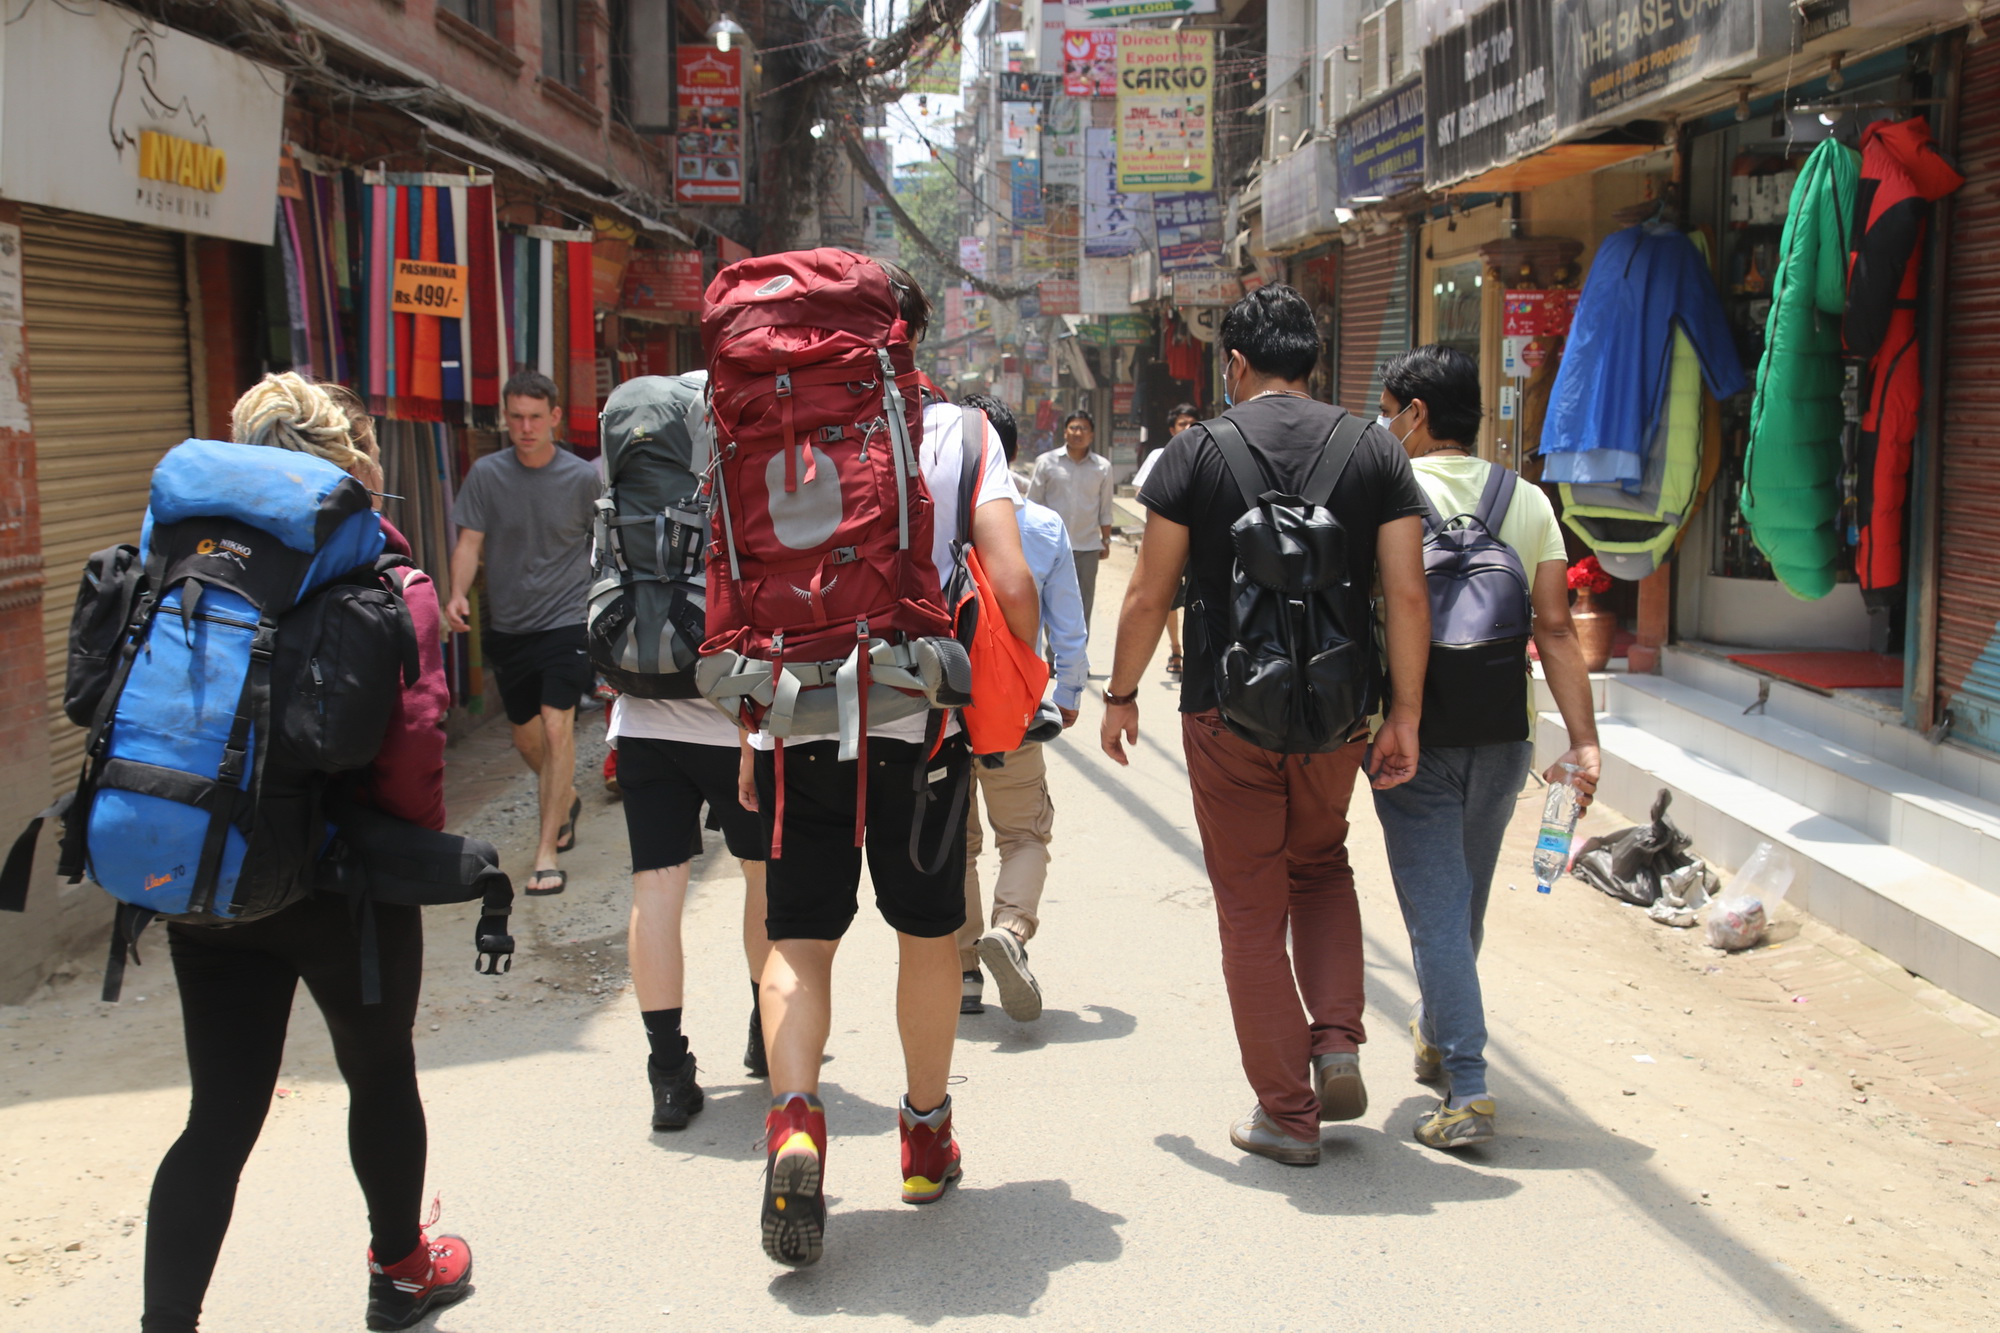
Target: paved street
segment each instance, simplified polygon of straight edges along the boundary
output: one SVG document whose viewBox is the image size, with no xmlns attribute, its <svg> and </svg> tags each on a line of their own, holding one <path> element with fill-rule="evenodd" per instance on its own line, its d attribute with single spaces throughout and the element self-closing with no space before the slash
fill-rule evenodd
<svg viewBox="0 0 2000 1333">
<path fill-rule="evenodd" d="M 1527 870 L 1539 791 L 1525 791 L 1495 894 L 1484 969 L 1503 1139 L 1455 1158 L 1416 1145 L 1409 1127 L 1429 1094 L 1410 1079 L 1405 1021 L 1414 988 L 1372 809 L 1359 797 L 1353 845 L 1369 939 L 1371 1109 L 1361 1122 L 1328 1127 L 1324 1164 L 1306 1171 L 1239 1155 L 1226 1132 L 1251 1099 L 1237 1064 L 1168 684 L 1149 672 L 1136 764 L 1121 772 L 1095 749 L 1096 705 L 1051 755 L 1059 853 L 1033 957 L 1049 1006 L 1039 1023 L 1020 1027 L 994 1008 L 962 1023 L 954 1095 L 968 1162 L 963 1188 L 921 1211 L 897 1202 L 893 937 L 866 911 L 843 951 L 827 1084 L 832 1210 L 825 1262 L 801 1273 L 776 1269 L 759 1252 L 756 1227 L 764 1092 L 739 1065 L 748 998 L 737 938 L 740 880 L 712 837 L 689 913 L 688 1023 L 710 1102 L 685 1134 L 649 1134 L 644 1040 L 625 981 L 623 816 L 592 780 L 567 897 L 520 902 L 516 971 L 500 980 L 473 975 L 467 911 L 430 912 L 428 983 L 418 1034 L 442 1222 L 475 1246 L 477 1295 L 435 1320 L 439 1330 L 753 1330 L 797 1315 L 878 1327 L 994 1328 L 1030 1316 L 1047 1329 L 1987 1329 L 2000 1299 L 2000 1026 L 1812 921 L 1786 916 L 1769 948 L 1728 958 L 1568 880 L 1538 898 Z M 97 1004 L 94 966 L 0 1016 L 1 1327 L 91 1333 L 137 1325 L 145 1191 L 186 1110 L 177 1003 L 158 930 L 116 1010 Z M 216 1332 L 359 1328 L 366 1224 L 344 1152 L 344 1098 L 317 1015 L 303 1003 L 268 1129 L 247 1174 L 204 1324 Z M 500 839 L 513 871 L 526 871 L 525 783 L 492 726 L 452 753 L 459 825 Z M 1105 567 L 1098 622 L 1100 671 L 1131 554 L 1122 547 Z"/>
</svg>

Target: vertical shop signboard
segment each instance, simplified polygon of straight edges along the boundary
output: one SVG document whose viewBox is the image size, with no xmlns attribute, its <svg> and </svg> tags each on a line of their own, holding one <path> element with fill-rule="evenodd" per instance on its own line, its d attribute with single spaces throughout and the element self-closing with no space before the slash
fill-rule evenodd
<svg viewBox="0 0 2000 1333">
<path fill-rule="evenodd" d="M 929 50 L 914 57 L 910 63 L 911 71 L 905 85 L 906 95 L 957 96 L 961 90 L 961 47 L 956 40 L 941 36 Z"/>
<path fill-rule="evenodd" d="M 1032 160 L 1018 159 L 1011 162 L 1011 215 L 1014 222 L 1041 222 L 1044 218 L 1042 191 L 1041 162 Z"/>
<path fill-rule="evenodd" d="M 1035 159 L 1039 158 L 1042 109 L 1040 103 L 1029 101 L 1007 101 L 1002 103 L 1002 137 L 1001 154 L 1002 158 Z"/>
<path fill-rule="evenodd" d="M 1219 197 L 1214 192 L 1185 192 L 1154 195 L 1152 202 L 1158 268 L 1162 272 L 1221 267 L 1223 260 L 1222 234 L 1223 210 Z"/>
<path fill-rule="evenodd" d="M 1423 88 L 1428 137 L 1424 157 L 1424 184 L 1437 189 L 1537 151 L 1553 141 L 1558 123 L 1551 84 L 1551 54 L 1546 5 L 1530 0 L 1498 0 L 1425 48 Z"/>
<path fill-rule="evenodd" d="M 1074 277 L 1043 279 L 1038 286 L 1040 315 L 1047 316 L 1082 314 L 1080 286 L 1079 280 Z"/>
<path fill-rule="evenodd" d="M 1048 186 L 1078 187 L 1083 184 L 1085 143 L 1082 123 L 1087 117 L 1088 101 L 1065 96 L 1052 98 L 1044 114 L 1041 163 L 1043 185 Z"/>
<path fill-rule="evenodd" d="M 1344 204 L 1385 199 L 1422 185 L 1424 179 L 1426 126 L 1424 86 L 1420 83 L 1381 98 L 1348 118 L 1335 138 L 1338 197 Z"/>
<path fill-rule="evenodd" d="M 1120 29 L 1117 50 L 1117 187 L 1124 193 L 1177 192 L 1212 189 L 1212 96 L 1214 80 L 1214 32 L 1209 29 Z"/>
<path fill-rule="evenodd" d="M 1063 92 L 1071 97 L 1115 96 L 1117 92 L 1116 61 L 1118 32 L 1108 29 L 1067 29 L 1063 38 Z"/>
<path fill-rule="evenodd" d="M 687 204 L 738 205 L 744 203 L 742 50 L 722 52 L 705 45 L 681 49 L 678 58 L 678 87 L 679 129 L 676 144 L 675 199 Z"/>
<path fill-rule="evenodd" d="M 1138 201 L 1119 191 L 1117 184 L 1118 175 L 1115 131 L 1106 129 L 1086 130 L 1086 176 L 1084 196 L 1083 253 L 1086 258 L 1113 258 L 1127 256 L 1139 248 Z"/>
<path fill-rule="evenodd" d="M 1758 58 L 1758 5 L 1724 0 L 1698 0 L 1637 4 L 1629 0 L 1552 0 L 1551 13 L 1555 110 L 1564 129 L 1603 118 L 1624 120 L 1643 103 L 1657 101 L 1699 80 L 1716 78 Z"/>
<path fill-rule="evenodd" d="M 977 237 L 961 237 L 959 241 L 959 265 L 966 272 L 974 276 L 982 278 L 986 276 L 986 268 L 984 252 L 981 240 Z"/>
</svg>

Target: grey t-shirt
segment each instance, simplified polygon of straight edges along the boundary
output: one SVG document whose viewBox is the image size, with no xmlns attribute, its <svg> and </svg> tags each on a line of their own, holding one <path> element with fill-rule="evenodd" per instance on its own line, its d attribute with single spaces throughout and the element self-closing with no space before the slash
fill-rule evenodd
<svg viewBox="0 0 2000 1333">
<path fill-rule="evenodd" d="M 456 498 L 452 519 L 459 526 L 483 533 L 490 629 L 504 633 L 527 633 L 585 623 L 589 585 L 589 553 L 594 505 L 604 487 L 593 465 L 560 447 L 551 461 L 538 469 L 523 466 L 511 445 L 474 463 Z"/>
</svg>

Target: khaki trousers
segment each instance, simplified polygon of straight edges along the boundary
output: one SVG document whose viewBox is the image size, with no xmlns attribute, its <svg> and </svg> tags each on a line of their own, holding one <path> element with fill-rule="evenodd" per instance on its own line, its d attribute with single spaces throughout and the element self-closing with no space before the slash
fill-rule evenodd
<svg viewBox="0 0 2000 1333">
<path fill-rule="evenodd" d="M 1048 791 L 1042 744 L 1030 743 L 1006 755 L 1000 768 L 987 768 L 975 761 L 973 767 L 978 790 L 983 796 L 1002 863 L 994 887 L 990 925 L 1011 927 L 1023 940 L 1033 938 L 1038 926 L 1038 907 L 1046 883 L 1054 810 Z M 957 936 L 962 971 L 973 971 L 979 966 L 975 943 L 990 921 L 985 913 L 977 865 L 984 841 L 978 796 L 968 803 L 967 822 L 966 918 Z"/>
</svg>

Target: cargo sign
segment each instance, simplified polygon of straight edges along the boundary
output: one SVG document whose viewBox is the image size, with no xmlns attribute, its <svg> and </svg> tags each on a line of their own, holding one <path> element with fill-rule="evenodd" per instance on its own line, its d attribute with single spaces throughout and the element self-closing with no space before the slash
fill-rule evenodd
<svg viewBox="0 0 2000 1333">
<path fill-rule="evenodd" d="M 392 295 L 393 313 L 423 315 L 455 319 L 463 317 L 466 280 L 466 266 L 430 261 L 400 258 L 395 261 Z"/>
<path fill-rule="evenodd" d="M 1212 188 L 1212 95 L 1214 80 L 1213 30 L 1120 29 L 1117 36 L 1117 189 L 1124 193 L 1201 190 Z"/>
<path fill-rule="evenodd" d="M 1424 165 L 1424 184 L 1437 189 L 1537 151 L 1552 142 L 1558 127 L 1550 75 L 1551 57 L 1545 5 L 1529 0 L 1497 0 L 1461 26 L 1441 36 L 1424 50 L 1424 98 L 1428 137 Z"/>
<path fill-rule="evenodd" d="M 742 135 L 742 49 L 721 52 L 705 45 L 683 48 L 678 56 L 678 132 L 676 139 L 675 199 L 690 204 L 739 205 L 744 201 Z"/>
<path fill-rule="evenodd" d="M 1382 98 L 1356 112 L 1342 126 L 1336 140 L 1338 196 L 1343 203 L 1382 200 L 1423 184 L 1425 127 L 1424 87 L 1420 83 Z"/>
<path fill-rule="evenodd" d="M 1617 112 L 1622 117 L 1641 104 L 1654 102 L 1697 81 L 1726 73 L 1757 56 L 1758 6 L 1737 0 L 1552 0 L 1555 107 L 1566 128 Z"/>
</svg>

